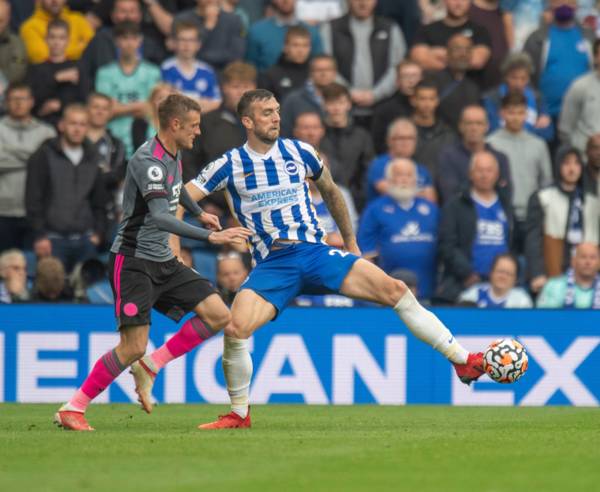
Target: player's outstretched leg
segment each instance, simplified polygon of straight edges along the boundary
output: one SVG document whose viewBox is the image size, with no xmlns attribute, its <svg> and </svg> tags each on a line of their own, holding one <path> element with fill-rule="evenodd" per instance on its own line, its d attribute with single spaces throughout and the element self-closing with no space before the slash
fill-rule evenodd
<svg viewBox="0 0 600 492">
<path fill-rule="evenodd" d="M 92 370 L 84 382 L 71 399 L 59 409 L 54 418 L 55 423 L 66 430 L 87 431 L 95 430 L 89 424 L 85 417 L 85 412 L 91 401 L 103 391 L 133 362 L 143 356 L 146 347 L 149 325 L 125 327 L 121 329 L 121 340 L 117 347 L 103 355 L 95 364 Z"/>
<path fill-rule="evenodd" d="M 225 415 L 220 416 L 216 421 L 201 425 L 197 428 L 204 430 L 242 428 L 251 427 L 249 403 L 249 394 L 250 382 L 253 370 L 252 361 L 248 348 L 248 339 L 254 331 L 275 316 L 276 311 L 272 304 L 251 290 L 245 288 L 237 294 L 232 307 L 232 322 L 225 328 L 223 366 L 228 391 L 231 401 L 231 412 Z"/>
<path fill-rule="evenodd" d="M 344 281 L 340 290 L 343 295 L 375 302 L 392 307 L 399 317 L 416 337 L 428 344 L 441 353 L 452 362 L 459 378 L 463 383 L 468 384 L 478 379 L 483 373 L 483 358 L 482 353 L 470 353 L 461 346 L 449 330 L 434 314 L 423 307 L 404 283 L 389 276 L 378 267 L 364 259 L 356 261 Z"/>
<path fill-rule="evenodd" d="M 231 318 L 230 312 L 216 293 L 207 297 L 194 308 L 196 315 L 185 322 L 177 333 L 172 336 L 166 343 L 152 353 L 133 363 L 130 371 L 134 378 L 136 393 L 144 411 L 150 414 L 153 408 L 152 391 L 155 379 L 159 371 L 167 364 L 173 360 L 189 352 L 206 340 L 215 335 L 228 324 Z"/>
</svg>

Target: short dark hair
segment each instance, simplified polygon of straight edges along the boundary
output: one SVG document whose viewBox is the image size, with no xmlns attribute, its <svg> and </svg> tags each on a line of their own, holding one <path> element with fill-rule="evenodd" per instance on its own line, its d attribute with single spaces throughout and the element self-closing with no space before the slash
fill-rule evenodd
<svg viewBox="0 0 600 492">
<path fill-rule="evenodd" d="M 426 78 L 422 80 L 415 86 L 415 95 L 421 90 L 425 89 L 426 90 L 435 90 L 439 95 L 439 90 L 437 85 L 436 85 L 434 81 L 428 78 Z"/>
<path fill-rule="evenodd" d="M 159 104 L 158 113 L 159 125 L 161 129 L 167 128 L 171 120 L 175 118 L 183 119 L 187 113 L 193 111 L 201 113 L 200 105 L 194 100 L 181 94 L 170 94 L 166 99 Z"/>
<path fill-rule="evenodd" d="M 348 97 L 346 98 L 351 99 L 350 90 L 349 92 L 348 88 L 341 84 L 336 82 L 333 82 L 322 89 L 322 94 L 323 100 L 327 102 L 335 100 L 343 96 Z"/>
<path fill-rule="evenodd" d="M 68 23 L 64 20 L 60 18 L 55 18 L 57 19 L 52 19 L 49 23 L 47 27 L 46 36 L 51 30 L 56 29 L 62 29 L 66 31 L 68 34 L 70 31 L 70 27 Z"/>
<path fill-rule="evenodd" d="M 528 54 L 524 52 L 514 53 L 506 57 L 501 66 L 501 72 L 504 77 L 509 73 L 516 70 L 526 70 L 530 76 L 534 71 L 534 67 L 531 58 Z"/>
<path fill-rule="evenodd" d="M 198 39 L 200 39 L 200 31 L 199 26 L 194 22 L 189 20 L 180 20 L 174 23 L 173 33 L 176 37 L 182 31 L 191 30 L 195 30 L 198 36 Z"/>
<path fill-rule="evenodd" d="M 5 97 L 8 98 L 12 92 L 19 91 L 27 91 L 33 96 L 32 87 L 25 82 L 23 81 L 19 81 L 17 82 L 13 82 L 8 85 L 5 91 Z"/>
<path fill-rule="evenodd" d="M 91 92 L 90 92 L 88 96 L 87 101 L 88 105 L 93 99 L 103 99 L 111 103 L 112 103 L 112 98 L 109 96 L 101 92 L 93 91 Z"/>
<path fill-rule="evenodd" d="M 527 100 L 525 96 L 520 92 L 513 91 L 508 93 L 502 98 L 501 103 L 501 108 L 505 109 L 503 108 L 518 106 L 527 106 Z"/>
<path fill-rule="evenodd" d="M 120 23 L 115 25 L 113 29 L 113 35 L 115 39 L 128 36 L 141 36 L 141 30 L 140 26 L 136 23 L 131 21 L 124 21 Z"/>
<path fill-rule="evenodd" d="M 310 31 L 302 25 L 298 25 L 296 26 L 292 26 L 287 29 L 285 36 L 285 43 L 289 42 L 290 39 L 294 37 L 299 37 L 307 39 L 311 39 Z"/>
<path fill-rule="evenodd" d="M 252 104 L 257 101 L 264 101 L 275 97 L 272 92 L 265 89 L 257 89 L 248 91 L 243 94 L 237 106 L 237 112 L 239 117 L 250 116 L 250 109 Z"/>
</svg>

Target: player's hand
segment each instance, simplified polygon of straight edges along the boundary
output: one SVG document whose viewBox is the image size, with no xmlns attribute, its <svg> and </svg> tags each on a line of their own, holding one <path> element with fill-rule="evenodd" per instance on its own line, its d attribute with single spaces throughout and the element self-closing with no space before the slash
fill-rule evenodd
<svg viewBox="0 0 600 492">
<path fill-rule="evenodd" d="M 216 215 L 204 212 L 198 216 L 199 222 L 206 226 L 209 230 L 218 231 L 223 230 L 219 219 Z"/>
<path fill-rule="evenodd" d="M 352 254 L 353 254 L 360 257 L 362 255 L 361 251 L 356 242 L 357 241 L 354 241 L 350 244 L 345 246 L 345 250 Z"/>
<path fill-rule="evenodd" d="M 550 117 L 547 115 L 541 115 L 537 120 L 535 124 L 535 128 L 545 128 L 550 125 L 552 121 Z"/>
<path fill-rule="evenodd" d="M 242 227 L 233 227 L 222 231 L 216 232 L 211 233 L 208 238 L 208 241 L 213 244 L 221 245 L 226 244 L 243 244 L 246 240 L 246 239 L 252 235 L 252 233 L 249 229 Z"/>
</svg>

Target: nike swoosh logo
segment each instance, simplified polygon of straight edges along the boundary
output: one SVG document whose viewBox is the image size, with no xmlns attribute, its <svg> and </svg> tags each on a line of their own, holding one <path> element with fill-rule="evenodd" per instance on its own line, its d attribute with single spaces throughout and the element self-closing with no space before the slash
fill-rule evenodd
<svg viewBox="0 0 600 492">
<path fill-rule="evenodd" d="M 244 174 L 244 178 L 247 178 L 254 174 L 254 172 L 250 172 L 246 174 Z"/>
</svg>

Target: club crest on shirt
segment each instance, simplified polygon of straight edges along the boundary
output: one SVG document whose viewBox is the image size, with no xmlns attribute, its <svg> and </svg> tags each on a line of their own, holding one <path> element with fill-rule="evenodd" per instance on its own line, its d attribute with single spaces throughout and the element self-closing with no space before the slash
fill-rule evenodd
<svg viewBox="0 0 600 492">
<path fill-rule="evenodd" d="M 430 207 L 426 204 L 423 203 L 418 205 L 417 210 L 420 214 L 425 215 L 429 215 L 430 211 Z"/>
<path fill-rule="evenodd" d="M 294 176 L 298 174 L 299 173 L 299 169 L 297 164 L 293 161 L 286 161 L 284 164 L 284 169 L 286 173 L 290 176 Z"/>
<path fill-rule="evenodd" d="M 150 166 L 152 167 L 148 168 L 147 175 L 150 180 L 156 182 L 161 181 L 163 178 L 163 173 L 162 169 L 158 166 Z"/>
</svg>

